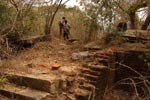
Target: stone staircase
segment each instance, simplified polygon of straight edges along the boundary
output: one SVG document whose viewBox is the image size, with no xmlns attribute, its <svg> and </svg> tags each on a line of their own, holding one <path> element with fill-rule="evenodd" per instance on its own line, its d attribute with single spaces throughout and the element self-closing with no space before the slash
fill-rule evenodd
<svg viewBox="0 0 150 100">
<path fill-rule="evenodd" d="M 55 100 L 53 99 L 52 99 L 52 95 L 57 95 L 59 91 L 60 93 L 64 87 L 62 87 L 67 85 L 67 83 L 61 79 L 62 78 L 57 76 L 57 77 L 47 74 L 32 74 L 12 72 L 7 72 L 7 71 L 0 74 L 8 79 L 8 80 L 7 84 L 4 84 L 0 89 L 0 94 L 11 99 L 12 100 Z M 66 99 L 69 100 L 102 100 L 106 89 L 110 87 L 113 80 L 113 72 L 115 71 L 109 70 L 113 67 L 113 63 L 111 63 L 112 60 L 111 55 L 113 54 L 109 53 L 110 52 L 104 54 L 103 52 L 94 52 L 94 54 L 89 55 L 88 59 L 87 59 L 85 64 L 80 68 L 80 73 L 78 78 L 77 79 L 77 87 L 74 92 L 67 96 L 72 99 Z M 61 99 L 55 99 L 58 100 L 63 100 Z"/>
<path fill-rule="evenodd" d="M 85 65 L 84 63 L 82 67 L 80 70 L 81 70 L 81 74 L 79 75 L 78 82 L 78 87 L 75 92 L 75 96 L 77 100 L 102 100 L 105 92 L 106 88 L 108 88 L 111 84 L 113 80 L 111 77 L 113 77 L 112 74 L 113 74 L 111 70 L 110 71 L 110 66 L 114 66 L 113 65 L 111 62 L 110 64 L 111 56 L 113 54 L 109 53 L 105 54 L 101 53 L 97 53 L 93 55 L 89 55 L 89 57 Z"/>
<path fill-rule="evenodd" d="M 17 86 L 13 84 L 7 84 L 3 86 L 4 87 L 0 89 L 0 92 L 1 94 L 6 96 L 12 99 L 23 100 L 42 100 L 42 99 L 47 97 L 48 95 L 49 97 L 49 93 L 37 90 L 31 89 L 32 88 L 28 88 L 21 86 Z"/>
<path fill-rule="evenodd" d="M 10 98 L 12 100 L 51 100 L 50 97 L 52 94 L 56 94 L 59 90 L 59 85 L 60 80 L 55 77 L 51 77 L 48 75 L 38 75 L 24 74 L 8 73 L 4 72 L 6 73 L 0 73 L 7 78 L 8 82 L 1 87 L 0 90 L 0 94 L 5 96 L 6 97 Z"/>
</svg>

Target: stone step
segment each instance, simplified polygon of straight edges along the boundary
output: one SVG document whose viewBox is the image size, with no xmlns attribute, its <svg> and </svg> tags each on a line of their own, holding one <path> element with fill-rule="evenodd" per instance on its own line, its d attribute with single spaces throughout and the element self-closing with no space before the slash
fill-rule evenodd
<svg viewBox="0 0 150 100">
<path fill-rule="evenodd" d="M 16 99 L 11 99 L 7 97 L 0 94 L 0 100 L 14 100 Z"/>
<path fill-rule="evenodd" d="M 7 76 L 6 77 L 10 83 L 13 83 L 20 86 L 23 86 L 35 89 L 42 91 L 49 92 L 49 93 L 53 93 L 57 92 L 57 88 L 56 84 L 57 86 L 61 81 L 54 76 L 44 75 L 46 74 L 40 75 L 36 75 L 26 74 L 10 73 L 3 73 L 3 76 Z"/>
<path fill-rule="evenodd" d="M 76 100 L 89 100 L 90 94 L 93 93 L 89 91 L 84 89 L 77 88 L 75 91 L 75 96 Z"/>
<path fill-rule="evenodd" d="M 85 78 L 83 77 L 79 77 L 78 80 L 79 84 L 81 85 L 85 83 L 90 83 L 88 84 L 96 85 L 97 83 L 97 81 L 93 81 Z"/>
<path fill-rule="evenodd" d="M 103 71 L 107 71 L 108 69 L 108 67 L 104 65 L 95 65 L 89 64 L 88 67 L 89 68 L 94 71 L 99 71 L 99 72 Z"/>
<path fill-rule="evenodd" d="M 95 54 L 97 55 L 92 55 L 90 56 L 96 58 L 94 57 L 99 58 L 109 59 L 110 57 L 110 55 L 108 54 Z"/>
<path fill-rule="evenodd" d="M 93 81 L 97 81 L 99 78 L 99 77 L 94 75 L 88 74 L 83 73 L 81 76 L 82 77 L 83 77 L 89 80 Z"/>
<path fill-rule="evenodd" d="M 83 68 L 82 66 L 81 71 L 82 73 L 91 74 L 96 76 L 100 76 L 101 74 L 101 72 L 100 71 L 96 71 L 92 70 L 89 68 Z"/>
<path fill-rule="evenodd" d="M 97 88 L 93 85 L 88 83 L 84 83 L 83 85 L 79 85 L 79 88 L 91 91 L 95 90 Z"/>
<path fill-rule="evenodd" d="M 99 61 L 99 64 L 106 66 L 109 66 L 108 62 L 105 62 L 101 61 L 103 62 Z"/>
<path fill-rule="evenodd" d="M 75 94 L 67 94 L 67 99 L 64 100 L 76 100 L 75 96 L 73 95 Z M 59 99 L 57 100 L 61 100 L 63 99 Z"/>
<path fill-rule="evenodd" d="M 4 85 L 4 86 L 0 88 L 0 94 L 5 96 L 11 99 L 11 100 L 15 99 L 16 100 L 41 100 L 47 98 L 49 98 L 47 97 L 51 95 L 50 94 L 46 92 L 39 91 L 30 89 L 31 88 L 19 87 L 12 84 L 6 84 L 8 85 Z"/>
<path fill-rule="evenodd" d="M 97 58 L 96 60 L 99 62 L 107 62 L 108 64 L 109 60 L 108 58 Z"/>
</svg>

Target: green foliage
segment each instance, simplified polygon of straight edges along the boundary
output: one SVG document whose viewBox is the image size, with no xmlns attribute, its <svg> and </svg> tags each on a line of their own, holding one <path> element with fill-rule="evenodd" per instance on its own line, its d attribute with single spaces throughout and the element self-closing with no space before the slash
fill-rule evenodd
<svg viewBox="0 0 150 100">
<path fill-rule="evenodd" d="M 150 59 L 150 53 L 145 53 L 145 57 L 146 59 Z"/>
<path fill-rule="evenodd" d="M 85 14 L 81 11 L 80 11 L 78 7 L 65 8 L 64 7 L 60 8 L 60 9 L 56 15 L 55 18 L 52 28 L 52 35 L 57 36 L 59 35 L 59 28 L 58 23 L 64 15 L 68 21 L 68 25 L 69 24 L 71 28 L 70 29 L 70 39 L 73 38 L 81 40 L 81 41 L 85 39 L 85 35 L 86 35 L 85 31 L 85 27 L 83 23 L 83 19 L 85 18 Z"/>
<path fill-rule="evenodd" d="M 0 78 L 0 85 L 1 85 L 7 82 L 7 78 L 2 76 Z"/>
<path fill-rule="evenodd" d="M 144 56 L 144 61 L 147 67 L 150 69 L 150 53 L 145 53 Z"/>
<path fill-rule="evenodd" d="M 121 31 L 112 31 L 114 32 L 106 33 L 107 34 L 113 36 L 123 36 L 125 33 Z"/>
<path fill-rule="evenodd" d="M 148 1 L 147 4 L 148 7 L 150 7 L 150 1 Z"/>
<path fill-rule="evenodd" d="M 19 35 L 16 30 L 12 30 L 11 32 L 6 35 L 10 42 L 14 42 L 18 40 L 20 36 Z"/>
<path fill-rule="evenodd" d="M 40 28 L 38 26 L 40 25 L 39 21 L 40 22 L 39 18 L 41 17 L 39 16 L 37 11 L 35 10 L 34 9 L 34 8 L 30 10 L 24 19 L 24 25 L 23 29 L 24 27 L 23 31 L 24 29 L 24 34 L 22 34 L 26 37 L 37 34 L 41 34 L 38 32 L 40 32 Z"/>
<path fill-rule="evenodd" d="M 85 9 L 85 13 L 86 15 L 85 19 L 84 24 L 86 28 L 86 32 L 89 38 L 90 37 L 91 37 L 95 35 L 100 31 L 98 30 L 104 30 L 104 33 L 110 33 L 114 32 L 115 26 L 114 22 L 115 23 L 116 12 L 115 8 L 116 10 L 116 1 L 114 0 L 95 0 L 97 1 L 92 0 L 86 1 L 88 0 L 81 1 L 81 4 L 84 5 Z M 114 34 L 122 34 L 117 32 L 117 33 Z"/>
<path fill-rule="evenodd" d="M 0 12 L 0 17 L 2 21 L 6 20 L 9 15 L 10 10 L 7 4 L 5 3 L 7 2 L 1 1 L 0 2 L 0 8 L 1 14 Z"/>
<path fill-rule="evenodd" d="M 139 55 L 138 58 L 144 61 L 146 67 L 147 66 L 149 70 L 150 68 L 150 53 L 147 53 L 146 51 L 146 53 Z"/>
<path fill-rule="evenodd" d="M 0 31 L 1 29 L 0 33 L 1 31 L 0 35 L 5 34 L 5 29 L 7 29 L 10 24 L 11 18 L 11 11 L 12 11 L 8 6 L 6 2 L 2 0 L 0 0 L 0 13 L 1 11 L 0 16 L 0 22 L 1 20 L 0 25 Z M 4 31 L 4 32 L 3 33 L 3 31 Z"/>
<path fill-rule="evenodd" d="M 124 42 L 124 38 L 123 40 L 122 35 L 126 33 L 119 31 L 113 31 L 109 33 L 106 33 L 105 40 L 105 44 L 109 45 L 107 44 L 116 45 L 116 46 L 119 45 Z"/>
<path fill-rule="evenodd" d="M 100 0 L 95 3 L 95 1 L 91 0 L 88 1 L 90 2 L 86 2 L 86 0 L 81 2 L 84 2 L 85 10 L 85 11 L 88 17 L 89 16 L 93 18 L 96 18 L 99 23 L 100 21 L 100 24 L 106 24 L 104 25 L 110 24 L 111 21 L 112 23 L 113 18 L 115 13 L 113 13 L 113 11 L 115 12 L 114 10 L 115 5 L 115 1 L 113 0 Z"/>
<path fill-rule="evenodd" d="M 97 33 L 98 27 L 100 27 L 97 22 L 98 22 L 96 17 L 95 14 L 91 14 L 91 16 L 87 17 L 85 16 L 83 19 L 83 25 L 85 26 L 86 30 L 85 30 L 87 37 L 86 35 L 87 38 L 85 39 L 90 40 L 93 38 L 94 38 L 94 37 Z M 89 17 L 90 17 L 90 18 L 89 19 Z"/>
</svg>

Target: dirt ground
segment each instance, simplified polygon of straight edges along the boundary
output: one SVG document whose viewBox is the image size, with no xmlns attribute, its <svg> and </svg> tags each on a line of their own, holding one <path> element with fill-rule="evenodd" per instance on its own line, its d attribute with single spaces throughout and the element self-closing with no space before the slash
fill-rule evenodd
<svg viewBox="0 0 150 100">
<path fill-rule="evenodd" d="M 71 59 L 71 55 L 73 52 L 77 52 L 81 50 L 78 49 L 80 48 L 78 44 L 70 45 L 65 43 L 65 41 L 62 41 L 58 39 L 56 39 L 52 42 L 40 42 L 36 44 L 31 48 L 27 49 L 24 50 L 19 53 L 18 54 L 18 55 L 13 57 L 13 58 L 6 60 L 2 62 L 1 61 L 1 66 L 3 66 L 3 69 L 19 71 L 20 72 L 32 73 L 31 68 L 34 70 L 34 69 L 43 70 L 51 69 L 51 66 L 55 64 L 57 64 L 64 68 L 64 70 L 71 69 L 71 67 L 79 66 L 81 62 L 82 61 L 73 62 Z"/>
<path fill-rule="evenodd" d="M 78 69 L 81 65 L 83 61 L 81 60 L 75 61 L 71 60 L 71 54 L 75 52 L 79 52 L 82 50 L 83 46 L 81 43 L 79 46 L 79 43 L 73 44 L 69 44 L 62 40 L 58 39 L 55 39 L 51 42 L 40 42 L 34 45 L 32 48 L 26 49 L 22 51 L 12 58 L 4 61 L 0 63 L 1 71 L 7 71 L 19 73 L 26 73 L 30 74 L 35 73 L 33 74 L 42 73 L 49 73 L 57 75 L 63 74 L 78 73 Z M 116 90 L 110 93 L 105 96 L 105 100 L 138 100 L 136 99 L 131 99 L 131 95 L 130 97 L 126 92 L 118 90 Z M 128 49 L 134 50 L 142 48 L 146 48 L 146 46 L 138 43 L 132 44 L 130 44 L 126 43 L 119 47 L 119 46 L 112 47 L 121 50 Z M 59 65 L 60 67 L 58 71 L 53 71 L 52 68 L 53 65 Z"/>
</svg>

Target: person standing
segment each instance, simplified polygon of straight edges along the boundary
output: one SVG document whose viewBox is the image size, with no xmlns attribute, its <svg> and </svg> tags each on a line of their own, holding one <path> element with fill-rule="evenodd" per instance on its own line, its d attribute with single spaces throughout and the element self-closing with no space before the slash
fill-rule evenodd
<svg viewBox="0 0 150 100">
<path fill-rule="evenodd" d="M 63 32 L 65 22 L 66 18 L 65 17 L 61 17 L 63 18 L 59 21 L 58 25 L 59 23 L 59 35 L 60 39 L 61 39 Z"/>
<path fill-rule="evenodd" d="M 67 20 L 65 20 L 64 29 L 63 36 L 64 40 L 68 40 L 69 39 L 70 29 L 70 25 L 69 25 Z"/>
</svg>

